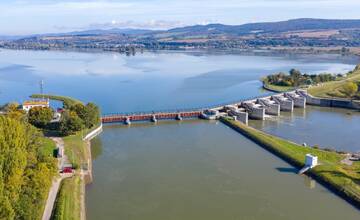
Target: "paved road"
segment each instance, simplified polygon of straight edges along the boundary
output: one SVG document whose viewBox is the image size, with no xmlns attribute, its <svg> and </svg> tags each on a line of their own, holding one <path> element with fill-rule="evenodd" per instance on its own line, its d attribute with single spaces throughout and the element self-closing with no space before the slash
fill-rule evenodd
<svg viewBox="0 0 360 220">
<path fill-rule="evenodd" d="M 42 220 L 49 220 L 51 216 L 54 205 L 60 186 L 61 181 L 65 178 L 67 178 L 73 176 L 73 174 L 72 173 L 62 174 L 60 172 L 60 176 L 54 179 L 51 188 L 50 188 L 44 211 L 42 218 Z M 51 137 L 51 138 L 56 144 L 57 148 L 63 152 L 64 152 L 64 143 L 62 139 L 62 138 L 55 137 Z M 64 153 L 60 159 L 58 159 L 58 165 L 59 171 L 63 169 L 64 164 L 68 163 L 68 159 Z"/>
</svg>

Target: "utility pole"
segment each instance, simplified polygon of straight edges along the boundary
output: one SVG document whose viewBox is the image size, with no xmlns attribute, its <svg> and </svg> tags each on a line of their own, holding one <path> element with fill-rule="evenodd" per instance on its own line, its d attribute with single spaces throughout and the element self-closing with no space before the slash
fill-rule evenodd
<svg viewBox="0 0 360 220">
<path fill-rule="evenodd" d="M 40 93 L 42 97 L 42 99 L 44 99 L 44 95 L 43 91 L 44 85 L 44 80 L 41 80 L 40 83 Z"/>
</svg>

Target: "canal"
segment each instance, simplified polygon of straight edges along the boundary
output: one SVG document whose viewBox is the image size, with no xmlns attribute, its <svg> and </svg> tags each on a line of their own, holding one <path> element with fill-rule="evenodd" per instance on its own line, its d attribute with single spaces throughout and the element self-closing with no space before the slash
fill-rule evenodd
<svg viewBox="0 0 360 220">
<path fill-rule="evenodd" d="M 339 151 L 352 152 L 360 152 L 360 143 L 356 137 L 360 134 L 360 111 L 345 109 L 313 106 L 307 105 L 306 109 L 295 108 L 293 113 L 285 112 L 281 112 L 281 117 L 271 117 L 264 121 L 254 120 L 249 120 L 249 125 L 253 127 L 283 138 L 288 139 L 300 144 L 305 144 L 309 146 L 316 146 Z"/>
<path fill-rule="evenodd" d="M 190 219 L 270 219 L 360 219 L 360 212 L 314 181 L 305 176 L 296 175 L 297 170 L 221 123 L 202 121 L 185 121 L 183 122 L 160 122 L 161 125 L 133 125 L 129 127 L 118 125 L 107 126 L 102 134 L 93 141 L 94 163 L 94 182 L 87 186 L 86 202 L 88 219 L 106 219 L 147 220 L 170 219 L 175 220 Z"/>
</svg>

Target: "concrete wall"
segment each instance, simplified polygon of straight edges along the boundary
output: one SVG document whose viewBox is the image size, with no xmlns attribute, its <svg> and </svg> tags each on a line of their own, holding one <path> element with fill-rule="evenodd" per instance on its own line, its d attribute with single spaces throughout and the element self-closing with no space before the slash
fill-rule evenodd
<svg viewBox="0 0 360 220">
<path fill-rule="evenodd" d="M 249 117 L 255 119 L 264 120 L 265 118 L 265 109 L 263 108 L 251 108 L 251 110 L 249 112 Z"/>
<path fill-rule="evenodd" d="M 280 104 L 280 107 L 281 111 L 288 111 L 292 112 L 294 108 L 294 102 L 291 100 L 290 99 L 284 100 L 279 97 L 273 96 L 273 100 L 279 104 Z"/>
<path fill-rule="evenodd" d="M 320 106 L 325 107 L 336 107 L 352 109 L 356 109 L 360 110 L 360 102 L 358 101 L 345 100 L 337 99 L 320 98 L 314 97 L 308 94 L 306 100 L 307 100 L 307 104 Z"/>
<path fill-rule="evenodd" d="M 265 108 L 265 113 L 271 115 L 279 116 L 280 114 L 280 105 L 275 103 L 270 103 L 265 100 L 261 99 L 259 99 L 258 102 L 260 104 Z"/>
<path fill-rule="evenodd" d="M 230 112 L 229 110 L 229 114 L 232 116 L 236 116 L 236 120 L 237 120 L 247 125 L 248 125 L 248 113 L 246 112 L 239 111 L 235 111 L 231 110 Z"/>
<path fill-rule="evenodd" d="M 102 126 L 104 125 L 100 124 L 101 125 L 86 135 L 83 139 L 84 140 L 90 140 L 95 137 L 102 132 Z"/>
</svg>

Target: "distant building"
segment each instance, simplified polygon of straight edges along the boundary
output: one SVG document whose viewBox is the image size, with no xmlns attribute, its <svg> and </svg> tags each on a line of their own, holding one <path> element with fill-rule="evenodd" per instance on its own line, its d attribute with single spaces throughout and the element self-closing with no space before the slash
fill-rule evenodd
<svg viewBox="0 0 360 220">
<path fill-rule="evenodd" d="M 25 101 L 22 106 L 22 109 L 28 112 L 31 109 L 35 107 L 47 107 L 51 106 L 49 104 L 49 100 L 47 99 L 48 100 L 42 99 L 44 100 L 35 100 Z"/>
</svg>

